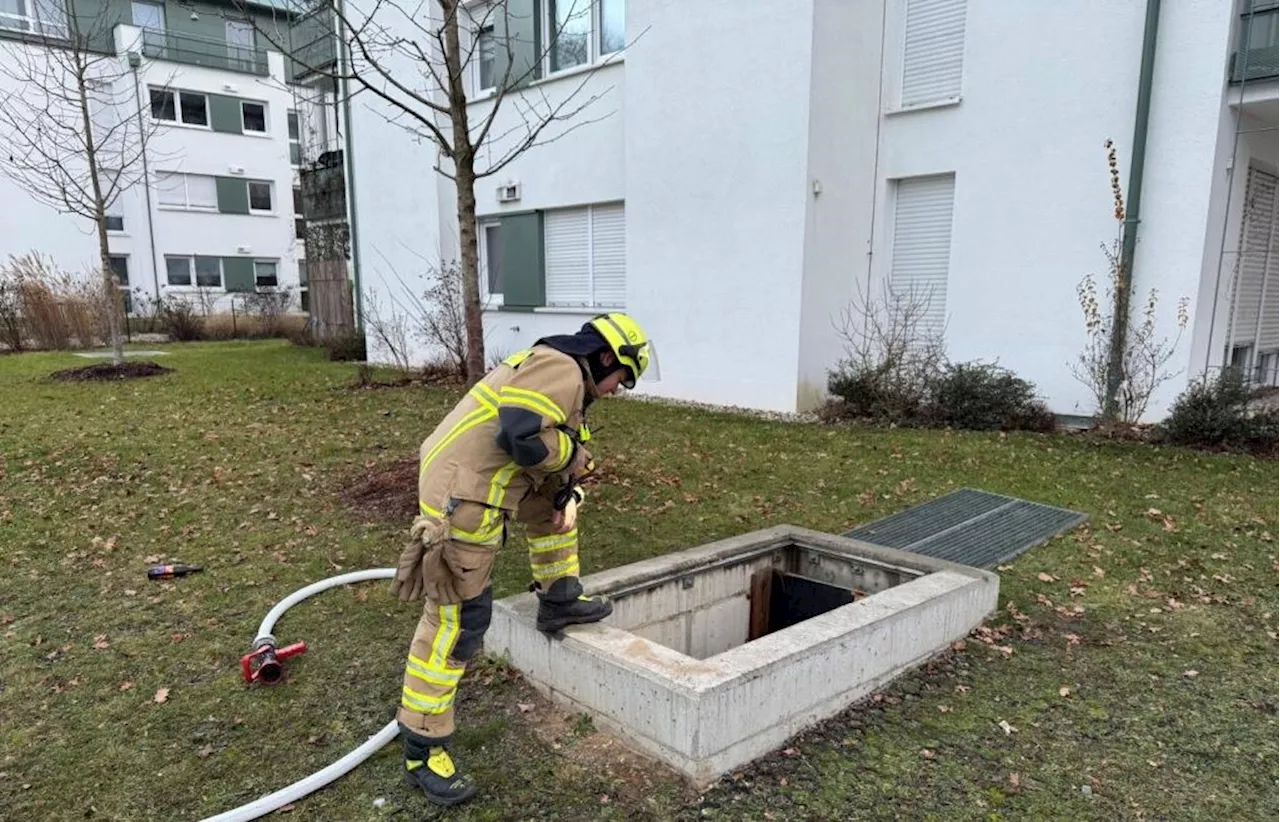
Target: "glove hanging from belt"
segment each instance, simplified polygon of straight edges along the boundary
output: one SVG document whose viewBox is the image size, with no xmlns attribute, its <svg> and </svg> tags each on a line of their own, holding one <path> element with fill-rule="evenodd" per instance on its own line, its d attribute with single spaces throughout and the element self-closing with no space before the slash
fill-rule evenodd
<svg viewBox="0 0 1280 822">
<path fill-rule="evenodd" d="M 437 565 L 442 566 L 433 570 L 439 572 L 443 566 L 442 551 L 449 532 L 448 522 L 420 515 L 414 521 L 410 529 L 410 540 L 403 549 L 398 561 L 396 574 L 391 584 L 391 593 L 405 603 L 416 600 L 423 595 L 430 567 Z"/>
</svg>

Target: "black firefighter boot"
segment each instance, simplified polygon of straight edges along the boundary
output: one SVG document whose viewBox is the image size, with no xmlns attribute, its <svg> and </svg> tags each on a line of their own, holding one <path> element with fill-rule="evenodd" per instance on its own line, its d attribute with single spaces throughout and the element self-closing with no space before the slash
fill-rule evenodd
<svg viewBox="0 0 1280 822">
<path fill-rule="evenodd" d="M 547 633 L 554 633 L 569 625 L 592 623 L 602 620 L 612 613 L 612 606 L 604 597 L 588 597 L 583 594 L 583 589 L 577 577 L 563 577 L 556 580 L 545 593 L 540 590 L 540 584 L 534 583 L 534 589 L 539 599 L 539 606 L 536 623 L 537 629 Z"/>
<path fill-rule="evenodd" d="M 445 746 L 418 736 L 405 734 L 405 778 L 410 785 L 422 790 L 430 802 L 444 806 L 458 805 L 472 797 L 476 792 L 476 786 L 470 777 L 459 772 L 456 764 Z"/>
</svg>

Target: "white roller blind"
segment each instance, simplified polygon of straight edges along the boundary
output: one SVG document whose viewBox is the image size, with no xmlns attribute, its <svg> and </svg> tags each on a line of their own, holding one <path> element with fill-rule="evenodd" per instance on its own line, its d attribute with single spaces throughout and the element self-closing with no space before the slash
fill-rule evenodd
<svg viewBox="0 0 1280 822">
<path fill-rule="evenodd" d="M 591 214 L 592 230 L 592 270 L 594 293 L 594 305 L 605 307 L 623 307 L 626 301 L 625 257 L 626 253 L 625 234 L 625 214 L 622 204 L 594 207 Z"/>
<path fill-rule="evenodd" d="M 1232 341 L 1236 345 L 1254 345 L 1258 352 L 1274 349 L 1277 344 L 1276 240 L 1277 222 L 1277 176 L 1252 166 L 1248 175 L 1239 252 L 1239 268 L 1236 284 L 1236 304 Z"/>
<path fill-rule="evenodd" d="M 544 220 L 546 302 L 547 306 L 588 307 L 621 307 L 625 305 L 626 289 L 625 266 L 625 206 L 620 203 L 546 212 Z"/>
<path fill-rule="evenodd" d="M 935 332 L 943 332 L 946 318 L 946 298 L 954 198 L 954 174 L 903 179 L 897 182 L 892 260 L 891 283 L 896 292 L 905 299 L 928 301 L 924 321 Z"/>
<path fill-rule="evenodd" d="M 167 205 L 185 207 L 187 203 L 186 196 L 184 175 L 180 173 L 157 172 L 155 178 L 158 201 L 162 205 Z"/>
<path fill-rule="evenodd" d="M 218 205 L 217 199 L 216 182 L 215 177 L 203 175 L 187 175 L 187 193 L 190 207 L 197 208 L 216 209 Z"/>
<path fill-rule="evenodd" d="M 907 0 L 901 92 L 901 105 L 906 106 L 954 98 L 960 96 L 964 48 L 966 0 Z"/>
<path fill-rule="evenodd" d="M 586 306 L 591 304 L 590 257 L 589 247 L 590 241 L 588 209 L 566 209 L 546 212 L 545 217 L 545 255 L 546 301 L 548 305 L 571 306 Z"/>
</svg>

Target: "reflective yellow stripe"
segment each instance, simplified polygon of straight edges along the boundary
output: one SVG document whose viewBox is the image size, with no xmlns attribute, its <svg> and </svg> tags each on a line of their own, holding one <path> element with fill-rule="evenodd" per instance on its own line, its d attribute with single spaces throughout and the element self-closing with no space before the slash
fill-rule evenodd
<svg viewBox="0 0 1280 822">
<path fill-rule="evenodd" d="M 402 689 L 402 705 L 408 709 L 422 713 L 433 714 L 438 714 L 446 712 L 452 704 L 456 690 L 451 690 L 443 696 L 435 697 L 412 690 L 405 685 Z"/>
<path fill-rule="evenodd" d="M 578 532 L 576 528 L 566 533 L 529 539 L 530 553 L 545 553 L 569 547 L 576 545 L 578 538 Z"/>
<path fill-rule="evenodd" d="M 528 408 L 551 418 L 557 423 L 564 423 L 566 419 L 565 414 L 554 401 L 544 394 L 532 390 L 509 386 L 504 386 L 501 391 L 501 405 L 516 405 Z"/>
<path fill-rule="evenodd" d="M 442 670 L 436 670 L 431 668 L 428 663 L 410 653 L 406 667 L 409 674 L 428 683 L 448 688 L 456 687 L 464 672 L 464 668 L 446 668 Z"/>
<path fill-rule="evenodd" d="M 438 519 L 444 519 L 443 513 L 433 508 L 420 500 L 419 503 L 420 512 L 425 515 L 437 518 Z"/>
<path fill-rule="evenodd" d="M 532 355 L 532 349 L 526 349 L 517 352 L 504 359 L 503 363 L 511 367 L 516 368 Z"/>
<path fill-rule="evenodd" d="M 546 565 L 531 564 L 532 575 L 536 581 L 543 582 L 563 576 L 578 576 L 580 569 L 579 560 L 576 556 L 570 559 Z"/>
<path fill-rule="evenodd" d="M 557 431 L 558 435 L 559 450 L 557 461 L 551 469 L 553 472 L 563 470 L 567 465 L 572 455 L 573 447 L 572 440 L 562 431 Z"/>
<path fill-rule="evenodd" d="M 467 543 L 488 546 L 500 543 L 502 536 L 502 527 L 500 523 L 498 526 L 487 529 L 482 528 L 475 531 L 468 531 L 458 528 L 450 528 L 450 535 L 452 539 Z"/>
<path fill-rule="evenodd" d="M 444 670 L 448 669 L 447 662 L 458 637 L 460 606 L 456 604 L 438 606 L 439 625 L 434 636 L 431 648 L 432 652 L 428 664 L 429 668 Z"/>
<path fill-rule="evenodd" d="M 433 447 L 423 459 L 420 469 L 420 477 L 424 475 L 431 462 L 438 456 L 440 452 L 465 432 L 493 417 L 497 412 L 485 404 L 468 414 L 439 442 Z"/>
<path fill-rule="evenodd" d="M 488 385 L 481 383 L 477 383 L 468 394 L 484 406 L 488 407 L 495 411 L 500 400 L 499 395 Z"/>
<path fill-rule="evenodd" d="M 589 427 L 584 423 L 579 428 L 579 440 L 582 442 L 587 442 L 591 440 L 592 436 Z"/>
</svg>

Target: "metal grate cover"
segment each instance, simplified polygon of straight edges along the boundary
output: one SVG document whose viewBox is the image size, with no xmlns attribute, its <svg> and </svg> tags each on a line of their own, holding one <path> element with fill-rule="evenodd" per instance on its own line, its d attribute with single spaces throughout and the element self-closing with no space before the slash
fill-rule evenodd
<svg viewBox="0 0 1280 822">
<path fill-rule="evenodd" d="M 845 536 L 878 545 L 912 551 L 920 554 L 974 567 L 990 569 L 1086 521 L 1087 514 L 973 489 L 960 489 L 936 499 L 851 530 Z"/>
</svg>

